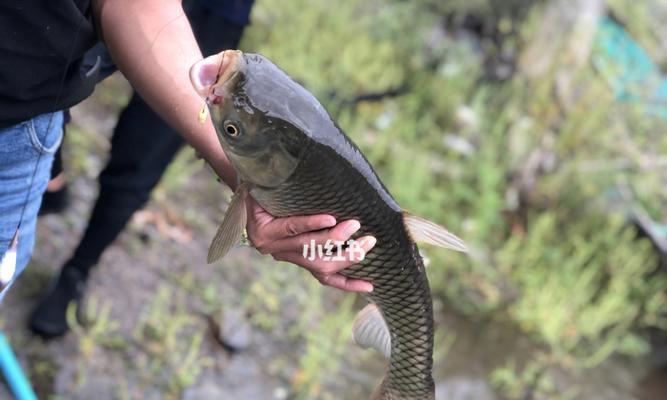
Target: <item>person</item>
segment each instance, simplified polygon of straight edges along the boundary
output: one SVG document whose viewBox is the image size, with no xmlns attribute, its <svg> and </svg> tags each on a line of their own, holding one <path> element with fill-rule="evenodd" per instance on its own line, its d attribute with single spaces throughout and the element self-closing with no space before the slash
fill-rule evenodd
<svg viewBox="0 0 667 400">
<path fill-rule="evenodd" d="M 115 63 L 144 101 L 199 152 L 226 184 L 233 188 L 236 184 L 234 171 L 222 150 L 210 121 L 200 125 L 197 117 L 203 101 L 192 88 L 188 75 L 190 66 L 202 58 L 180 0 L 61 0 L 52 2 L 4 2 L 0 4 L 0 97 L 0 258 L 4 261 L 12 249 L 16 250 L 16 265 L 10 281 L 2 287 L 1 297 L 27 264 L 34 244 L 36 218 L 55 152 L 62 138 L 63 110 L 81 101 L 91 93 L 95 82 L 95 70 L 89 73 L 81 70 L 83 54 L 97 43 L 98 36 L 102 39 Z M 327 239 L 345 240 L 360 228 L 357 221 L 337 221 L 330 215 L 298 216 L 283 218 L 274 218 L 251 200 L 248 206 L 248 237 L 261 253 L 297 264 L 309 270 L 321 283 L 349 291 L 371 291 L 373 286 L 368 282 L 344 277 L 338 272 L 355 263 L 351 260 L 340 261 L 308 260 L 301 256 L 302 243 L 324 243 Z M 118 149 L 126 147 L 125 143 L 112 143 Z"/>
<path fill-rule="evenodd" d="M 83 296 L 90 270 L 97 264 L 103 252 L 116 238 L 124 228 L 134 213 L 149 200 L 152 189 L 156 186 L 167 167 L 184 143 L 183 138 L 149 107 L 137 93 L 133 92 L 129 103 L 121 112 L 112 137 L 110 157 L 106 167 L 99 176 L 100 191 L 84 234 L 70 259 L 65 262 L 53 283 L 34 309 L 29 320 L 29 326 L 34 333 L 46 338 L 58 337 L 68 331 L 66 311 L 71 301 L 78 303 Z M 217 2 L 198 0 L 183 4 L 196 39 L 203 54 L 207 55 L 238 47 L 244 28 L 248 23 L 253 1 Z M 67 187 L 64 179 L 61 148 L 55 154 L 49 185 L 54 189 L 45 192 L 40 213 L 59 212 L 66 206 Z M 84 56 L 84 65 L 94 65 L 97 59 L 108 60 L 103 51 L 94 48 Z M 113 64 L 103 63 L 105 77 L 113 70 Z"/>
</svg>

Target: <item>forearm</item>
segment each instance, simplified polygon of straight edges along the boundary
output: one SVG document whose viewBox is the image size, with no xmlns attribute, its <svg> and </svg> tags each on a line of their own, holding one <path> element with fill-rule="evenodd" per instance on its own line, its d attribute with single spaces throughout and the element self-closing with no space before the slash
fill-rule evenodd
<svg viewBox="0 0 667 400">
<path fill-rule="evenodd" d="M 208 161 L 219 176 L 230 186 L 235 186 L 234 172 L 219 143 L 209 118 L 205 124 L 200 124 L 197 117 L 203 102 L 192 86 L 189 80 L 189 68 L 202 57 L 187 19 L 179 0 L 93 0 L 93 11 L 101 30 L 102 37 L 115 63 L 148 104 L 169 123 Z"/>
</svg>

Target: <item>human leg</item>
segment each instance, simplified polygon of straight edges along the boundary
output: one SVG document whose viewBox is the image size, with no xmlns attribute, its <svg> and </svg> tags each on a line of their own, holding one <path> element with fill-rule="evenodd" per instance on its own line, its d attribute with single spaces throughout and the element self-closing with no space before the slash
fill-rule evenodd
<svg viewBox="0 0 667 400">
<path fill-rule="evenodd" d="M 168 164 L 181 146 L 183 142 L 179 135 L 172 130 L 135 94 L 128 105 L 121 114 L 113 135 L 111 156 L 106 167 L 100 175 L 100 192 L 92 213 L 86 230 L 72 257 L 64 266 L 48 293 L 37 306 L 30 319 L 30 327 L 37 333 L 45 337 L 53 337 L 61 335 L 68 330 L 65 314 L 68 304 L 72 301 L 78 301 L 82 297 L 89 271 L 98 261 L 102 253 L 115 239 L 125 226 L 135 211 L 142 207 L 149 198 L 151 190 L 158 182 Z"/>
<path fill-rule="evenodd" d="M 39 215 L 44 215 L 52 213 L 60 213 L 68 206 L 68 194 L 67 183 L 65 177 L 62 156 L 62 146 L 60 146 L 55 153 L 51 169 L 49 182 L 42 198 L 42 204 L 39 211 Z M 62 124 L 63 138 L 66 132 L 66 127 L 70 119 L 69 110 L 65 110 Z"/>
<path fill-rule="evenodd" d="M 37 214 L 41 203 L 42 195 L 48 183 L 53 156 L 62 139 L 62 121 L 63 115 L 61 111 L 41 115 L 8 128 L 0 130 L 0 260 L 6 252 L 18 227 L 18 241 L 16 267 L 12 281 L 20 274 L 28 263 L 34 247 Z M 0 301 L 11 284 L 11 281 L 0 293 Z"/>
<path fill-rule="evenodd" d="M 81 298 L 83 291 L 83 285 L 92 267 L 96 265 L 101 255 L 123 229 L 135 211 L 142 207 L 149 198 L 151 190 L 155 187 L 169 163 L 182 145 L 184 141 L 135 94 L 126 109 L 122 112 L 113 136 L 111 156 L 107 166 L 100 176 L 100 193 L 84 235 L 70 260 L 65 264 L 55 284 L 33 313 L 30 324 L 34 331 L 45 336 L 59 336 L 67 331 L 65 313 L 68 302 Z M 188 11 L 194 31 L 205 55 L 225 49 L 237 47 L 244 28 L 221 20 L 220 16 L 196 5 Z"/>
</svg>

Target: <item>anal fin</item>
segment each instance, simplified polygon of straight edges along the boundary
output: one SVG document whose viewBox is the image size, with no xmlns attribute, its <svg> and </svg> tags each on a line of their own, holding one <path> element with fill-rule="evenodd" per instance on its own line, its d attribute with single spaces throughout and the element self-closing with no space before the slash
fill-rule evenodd
<svg viewBox="0 0 667 400">
<path fill-rule="evenodd" d="M 388 359 L 391 353 L 391 338 L 389 330 L 385 321 L 377 305 L 372 303 L 362 309 L 357 315 L 353 324 L 353 338 L 357 344 L 363 348 L 373 348 L 379 351 Z"/>
</svg>

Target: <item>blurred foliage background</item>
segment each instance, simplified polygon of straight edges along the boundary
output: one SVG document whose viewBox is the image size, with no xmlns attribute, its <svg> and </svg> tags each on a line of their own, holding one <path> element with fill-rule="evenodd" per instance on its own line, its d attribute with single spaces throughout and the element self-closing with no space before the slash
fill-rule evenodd
<svg viewBox="0 0 667 400">
<path fill-rule="evenodd" d="M 599 0 L 339 0 L 257 0 L 241 49 L 265 54 L 315 94 L 369 159 L 388 188 L 405 209 L 441 223 L 466 241 L 472 251 L 465 255 L 423 246 L 436 312 L 435 374 L 440 399 L 662 399 L 665 392 L 643 395 L 644 378 L 667 346 L 667 278 L 655 240 L 667 238 L 667 99 L 658 97 L 667 67 L 667 5 L 663 1 Z M 363 300 L 319 285 L 305 270 L 278 265 L 246 248 L 235 249 L 221 265 L 205 266 L 203 255 L 222 215 L 224 192 L 188 148 L 172 164 L 148 206 L 104 258 L 92 282 L 82 325 L 70 314 L 73 332 L 61 342 L 43 344 L 14 324 L 5 326 L 24 357 L 40 398 L 153 399 L 354 399 L 367 398 L 386 367 L 381 356 L 351 344 L 350 325 Z M 84 228 L 95 180 L 109 146 L 106 137 L 94 133 L 112 128 L 115 114 L 128 99 L 128 86 L 117 76 L 104 82 L 91 100 L 73 112 L 74 122 L 66 138 L 66 166 L 78 196 L 74 217 L 48 217 L 41 222 L 35 263 L 51 265 L 77 243 L 70 233 Z M 48 266 L 31 266 L 7 300 L 6 321 L 21 320 L 48 280 Z M 238 353 L 220 349 L 220 334 L 234 312 L 248 318 L 254 340 L 250 350 Z M 615 39 L 619 30 L 636 41 L 637 48 Z"/>
<path fill-rule="evenodd" d="M 424 251 L 431 265 L 428 271 L 438 310 L 453 309 L 474 319 L 509 321 L 536 346 L 529 354 L 507 355 L 488 377 L 497 393 L 508 398 L 577 398 L 577 387 L 559 387 L 552 373 L 557 368 L 571 373 L 595 367 L 616 355 L 640 356 L 652 351 L 646 335 L 648 328 L 667 330 L 664 271 L 658 274 L 659 257 L 648 239 L 640 237 L 632 221 L 633 209 L 646 210 L 655 220 L 665 222 L 664 206 L 667 202 L 667 119 L 649 115 L 645 103 L 620 102 L 593 60 L 603 56 L 597 26 L 608 15 L 621 23 L 657 64 L 665 66 L 664 28 L 660 22 L 667 14 L 667 6 L 657 1 L 638 2 L 626 1 L 437 1 L 343 0 L 333 5 L 325 0 L 283 2 L 264 0 L 258 3 L 243 47 L 267 55 L 317 95 L 367 156 L 397 199 L 406 209 L 444 224 L 467 241 L 472 249 L 467 257 L 426 247 Z M 437 329 L 449 331 L 444 323 Z"/>
</svg>

